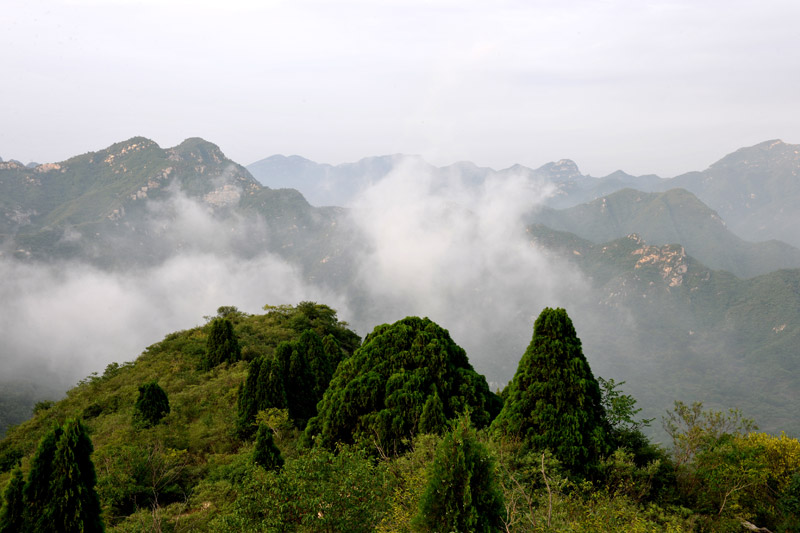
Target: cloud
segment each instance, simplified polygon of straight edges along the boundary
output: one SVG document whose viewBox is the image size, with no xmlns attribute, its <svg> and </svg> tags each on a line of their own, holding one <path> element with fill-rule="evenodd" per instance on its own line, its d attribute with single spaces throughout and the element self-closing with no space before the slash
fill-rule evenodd
<svg viewBox="0 0 800 533">
<path fill-rule="evenodd" d="M 200 325 L 204 315 L 213 315 L 221 305 L 234 305 L 247 312 L 259 312 L 263 305 L 294 304 L 306 300 L 325 302 L 346 313 L 345 301 L 329 291 L 305 282 L 299 269 L 277 256 L 263 250 L 242 254 L 248 237 L 264 236 L 266 228 L 259 218 L 217 217 L 204 205 L 174 191 L 167 201 L 155 203 L 146 230 L 159 236 L 156 240 L 163 249 L 154 255 L 167 257 L 155 265 L 102 269 L 83 262 L 59 262 L 52 264 L 21 262 L 8 258 L 0 259 L 0 292 L 5 316 L 0 321 L 0 352 L 5 376 L 37 377 L 56 382 L 65 388 L 94 371 L 101 372 L 108 363 L 134 360 L 146 346 L 163 338 L 167 333 Z"/>
<path fill-rule="evenodd" d="M 523 218 L 552 192 L 551 185 L 534 181 L 523 175 L 496 175 L 479 185 L 469 184 L 461 173 L 437 174 L 410 158 L 381 181 L 362 191 L 354 202 L 350 221 L 365 238 L 358 262 L 357 285 L 367 296 L 368 309 L 362 311 L 375 323 L 392 322 L 408 315 L 427 316 L 449 329 L 455 341 L 466 349 L 474 365 L 494 380 L 502 382 L 510 378 L 530 338 L 533 321 L 545 306 L 569 306 L 586 286 L 577 271 L 544 255 L 528 243 Z"/>
</svg>

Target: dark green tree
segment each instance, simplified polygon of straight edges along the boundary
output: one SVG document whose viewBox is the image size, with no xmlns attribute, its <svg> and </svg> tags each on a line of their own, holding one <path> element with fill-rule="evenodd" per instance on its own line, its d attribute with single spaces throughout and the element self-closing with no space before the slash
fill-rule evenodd
<svg viewBox="0 0 800 533">
<path fill-rule="evenodd" d="M 25 481 L 21 469 L 18 467 L 13 470 L 11 478 L 4 492 L 3 498 L 5 503 L 0 511 L 0 533 L 17 533 L 24 530 L 24 489 Z"/>
<path fill-rule="evenodd" d="M 50 485 L 50 500 L 45 513 L 48 525 L 55 531 L 73 532 L 102 532 L 104 528 L 102 520 L 100 503 L 95 487 L 97 479 L 91 456 L 93 446 L 85 426 L 77 419 L 69 419 L 65 423 L 53 457 L 52 478 Z"/>
<path fill-rule="evenodd" d="M 332 376 L 343 357 L 343 353 L 339 343 L 333 335 L 329 333 L 323 340 L 323 348 L 331 367 L 331 376 Z"/>
<path fill-rule="evenodd" d="M 333 372 L 329 351 L 335 349 L 340 352 L 337 341 L 331 335 L 326 344 L 314 330 L 309 329 L 303 332 L 296 341 L 284 341 L 278 344 L 272 357 L 265 356 L 252 361 L 248 370 L 248 377 L 239 392 L 237 422 L 237 433 L 240 438 L 251 438 L 255 430 L 255 418 L 258 411 L 269 408 L 287 409 L 290 417 L 298 428 L 303 429 L 309 419 L 317 414 L 316 408 L 330 382 Z"/>
<path fill-rule="evenodd" d="M 231 320 L 225 318 L 217 317 L 212 320 L 209 326 L 209 333 L 206 346 L 206 352 L 203 359 L 202 364 L 203 369 L 208 370 L 224 362 L 235 362 L 239 360 L 241 355 L 241 350 Z"/>
<path fill-rule="evenodd" d="M 492 532 L 500 530 L 504 508 L 502 494 L 496 476 L 493 462 L 486 447 L 480 443 L 466 416 L 462 416 L 456 423 L 453 431 L 447 434 L 437 448 L 433 462 L 430 468 L 429 481 L 420 502 L 419 512 L 413 524 L 420 530 L 434 532 Z"/>
<path fill-rule="evenodd" d="M 157 424 L 164 416 L 170 412 L 170 407 L 167 393 L 158 385 L 157 381 L 154 380 L 139 387 L 139 396 L 134 406 L 134 424 L 143 427 L 151 427 Z"/>
<path fill-rule="evenodd" d="M 599 457 L 609 449 L 609 430 L 602 405 L 600 388 L 582 351 L 581 342 L 565 309 L 545 308 L 535 322 L 532 340 L 521 360 L 514 378 L 508 386 L 504 407 L 491 426 L 496 435 L 520 440 L 531 450 L 549 449 L 559 461 L 574 473 L 585 474 L 591 472 Z"/>
<path fill-rule="evenodd" d="M 411 437 L 420 432 L 418 425 L 427 399 L 437 390 L 445 418 L 450 420 L 469 408 L 474 423 L 479 427 L 487 426 L 500 407 L 500 399 L 489 391 L 485 378 L 473 370 L 463 349 L 454 343 L 448 332 L 427 318 L 408 317 L 395 323 L 377 326 L 355 353 L 340 363 L 319 405 L 319 414 L 309 422 L 303 441 L 308 445 L 316 439 L 318 443 L 332 449 L 339 443 L 357 443 L 361 447 L 393 454 L 406 450 Z"/>
<path fill-rule="evenodd" d="M 419 433 L 426 434 L 441 434 L 447 427 L 447 421 L 444 412 L 444 407 L 439 397 L 438 393 L 435 389 L 433 394 L 428 396 L 423 407 L 419 422 L 418 429 Z"/>
<path fill-rule="evenodd" d="M 236 432 L 239 438 L 243 439 L 247 439 L 252 436 L 254 429 L 253 423 L 259 409 L 258 392 L 259 376 L 264 358 L 257 357 L 249 363 L 248 372 L 245 382 L 241 384 L 238 391 L 237 406 Z"/>
<path fill-rule="evenodd" d="M 267 470 L 278 470 L 282 468 L 284 461 L 279 450 L 274 442 L 272 430 L 265 424 L 260 424 L 257 432 L 253 454 L 253 462 Z"/>
<path fill-rule="evenodd" d="M 25 507 L 24 515 L 25 531 L 35 532 L 40 531 L 47 531 L 51 529 L 46 521 L 45 515 L 51 499 L 50 485 L 53 477 L 53 462 L 58 443 L 63 433 L 62 427 L 54 426 L 40 441 L 37 450 L 31 463 L 31 468 L 23 492 Z"/>
</svg>

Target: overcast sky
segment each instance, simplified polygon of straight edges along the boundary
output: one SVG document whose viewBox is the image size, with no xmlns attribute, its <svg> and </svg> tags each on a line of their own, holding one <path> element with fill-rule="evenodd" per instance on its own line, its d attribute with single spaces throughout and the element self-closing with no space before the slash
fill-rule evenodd
<svg viewBox="0 0 800 533">
<path fill-rule="evenodd" d="M 229 157 L 245 165 L 273 154 L 298 154 L 319 162 L 337 163 L 390 153 L 414 153 L 439 166 L 464 159 L 499 169 L 518 163 L 533 167 L 562 158 L 574 159 L 584 173 L 601 176 L 620 168 L 632 174 L 656 173 L 665 177 L 703 168 L 735 149 L 773 138 L 800 144 L 800 1 L 729 1 L 411 1 L 99 0 L 3 0 L 0 12 L 0 157 L 39 162 L 54 162 L 142 134 L 167 148 L 188 137 L 199 136 L 218 144 Z"/>
</svg>

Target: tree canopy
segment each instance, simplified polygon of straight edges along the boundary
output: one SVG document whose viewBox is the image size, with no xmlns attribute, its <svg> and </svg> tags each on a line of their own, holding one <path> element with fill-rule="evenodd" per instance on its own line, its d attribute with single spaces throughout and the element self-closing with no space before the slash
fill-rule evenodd
<svg viewBox="0 0 800 533">
<path fill-rule="evenodd" d="M 601 390 L 582 351 L 581 342 L 565 309 L 545 308 L 535 322 L 532 340 L 523 356 L 513 379 L 506 390 L 504 406 L 491 427 L 496 434 L 521 440 L 527 448 L 538 450 L 548 449 L 569 469 L 577 473 L 585 473 L 609 447 L 608 427 L 601 401 Z"/>
<path fill-rule="evenodd" d="M 229 318 L 216 317 L 210 323 L 205 355 L 202 364 L 203 368 L 207 370 L 212 368 L 224 362 L 235 362 L 239 360 L 241 356 L 241 349 L 235 334 L 232 322 Z"/>
<path fill-rule="evenodd" d="M 168 397 L 165 391 L 158 385 L 157 381 L 154 380 L 139 387 L 139 396 L 134 406 L 134 419 L 136 423 L 144 427 L 150 427 L 158 423 L 164 416 L 170 412 L 170 407 Z"/>
<path fill-rule="evenodd" d="M 502 494 L 495 473 L 494 464 L 485 445 L 479 442 L 468 418 L 463 416 L 438 445 L 430 471 L 430 478 L 420 503 L 419 512 L 414 523 L 420 530 L 434 532 L 468 531 L 475 532 L 490 532 L 499 531 L 504 510 Z"/>
<path fill-rule="evenodd" d="M 394 323 L 378 326 L 366 337 L 362 346 L 350 357 L 341 362 L 319 406 L 319 414 L 310 421 L 305 434 L 306 443 L 316 439 L 322 445 L 332 448 L 339 442 L 352 443 L 394 454 L 408 447 L 404 442 L 422 431 L 419 426 L 426 403 L 431 396 L 438 395 L 444 417 L 449 421 L 468 409 L 476 427 L 487 426 L 499 410 L 501 400 L 489 390 L 486 380 L 472 368 L 463 349 L 452 340 L 448 332 L 427 318 L 409 317 Z M 440 425 L 438 411 L 440 406 L 429 405 L 428 420 Z"/>
</svg>

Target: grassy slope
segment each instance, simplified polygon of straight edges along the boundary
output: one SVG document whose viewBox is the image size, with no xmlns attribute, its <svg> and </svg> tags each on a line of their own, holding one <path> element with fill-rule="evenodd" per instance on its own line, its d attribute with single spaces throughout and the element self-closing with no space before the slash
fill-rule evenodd
<svg viewBox="0 0 800 533">
<path fill-rule="evenodd" d="M 90 429 L 95 449 L 93 457 L 98 475 L 98 487 L 108 525 L 130 525 L 149 516 L 148 503 L 155 486 L 161 506 L 173 504 L 173 512 L 195 514 L 200 509 L 216 509 L 230 504 L 234 495 L 228 482 L 225 490 L 213 489 L 220 470 L 248 455 L 251 446 L 236 439 L 234 433 L 238 387 L 246 378 L 248 362 L 220 365 L 208 372 L 197 370 L 205 348 L 208 329 L 204 326 L 167 335 L 164 340 L 151 346 L 132 363 L 109 365 L 103 375 L 92 375 L 70 390 L 65 398 L 46 409 L 39 409 L 30 420 L 10 429 L 0 445 L 0 459 L 21 455 L 23 470 L 27 470 L 40 438 L 55 424 L 60 424 L 69 417 L 81 416 Z M 302 330 L 311 327 L 323 333 L 333 331 L 321 321 L 292 308 L 280 307 L 262 315 L 232 315 L 244 358 L 271 354 L 279 342 L 296 338 Z M 139 429 L 132 424 L 133 408 L 141 384 L 155 379 L 168 395 L 172 411 L 155 428 Z M 356 336 L 340 325 L 335 328 L 349 341 L 351 350 Z M 4 487 L 11 474 L 7 471 L 0 474 L 0 485 Z M 138 495 L 138 503 L 131 502 L 124 494 Z"/>
</svg>

